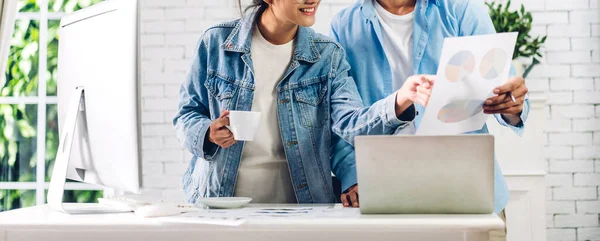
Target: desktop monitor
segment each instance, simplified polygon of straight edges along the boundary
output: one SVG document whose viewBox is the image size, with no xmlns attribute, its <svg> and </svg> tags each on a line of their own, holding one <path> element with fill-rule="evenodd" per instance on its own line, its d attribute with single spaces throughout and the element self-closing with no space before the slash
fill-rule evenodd
<svg viewBox="0 0 600 241">
<path fill-rule="evenodd" d="M 138 4 L 136 0 L 113 0 L 102 2 L 69 15 L 61 20 L 59 33 L 58 74 L 58 114 L 60 138 L 59 148 L 53 171 L 48 196 L 50 206 L 61 211 L 70 212 L 62 203 L 65 178 L 123 191 L 138 193 L 141 184 L 140 121 L 140 104 L 138 20 Z"/>
<path fill-rule="evenodd" d="M 4 82 L 6 77 L 5 72 L 8 58 L 10 50 L 10 42 L 13 32 L 15 25 L 15 16 L 17 12 L 17 0 L 0 0 L 0 83 Z"/>
</svg>

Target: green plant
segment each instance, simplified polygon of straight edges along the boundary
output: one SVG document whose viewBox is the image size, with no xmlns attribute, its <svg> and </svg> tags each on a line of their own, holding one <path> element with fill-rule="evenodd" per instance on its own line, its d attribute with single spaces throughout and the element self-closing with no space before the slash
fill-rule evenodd
<svg viewBox="0 0 600 241">
<path fill-rule="evenodd" d="M 513 55 L 513 59 L 520 57 L 529 58 L 533 58 L 532 64 L 528 67 L 523 74 L 525 78 L 535 65 L 540 63 L 538 57 L 542 57 L 541 49 L 546 40 L 547 36 L 533 38 L 530 34 L 533 18 L 530 12 L 527 12 L 522 3 L 519 11 L 513 11 L 509 10 L 511 4 L 511 0 L 510 0 L 504 5 L 496 2 L 486 3 L 489 9 L 492 21 L 497 32 L 518 32 L 518 36 Z"/>
<path fill-rule="evenodd" d="M 46 170 L 46 177 L 45 181 L 49 181 L 51 170 L 58 146 L 58 138 L 57 109 L 56 105 L 47 105 L 46 122 L 46 133 L 37 133 L 37 104 L 0 104 L 0 182 L 34 182 L 37 162 L 37 135 L 46 135 L 46 153 L 40 154 L 45 156 Z M 36 20 L 17 20 L 11 42 L 10 55 L 8 61 L 5 81 L 0 83 L 0 98 L 11 97 L 36 96 L 38 92 L 38 85 L 39 81 L 46 81 L 47 88 L 46 93 L 50 96 L 56 95 L 58 51 L 58 38 L 59 20 L 48 20 L 48 39 L 46 43 L 39 43 L 40 22 Z M 0 190 L 0 211 L 35 205 L 35 190 Z M 72 12 L 102 1 L 103 0 L 48 0 L 49 12 Z M 66 191 L 64 198 L 66 202 L 93 202 L 103 195 L 101 191 Z M 39 44 L 44 44 L 48 45 L 46 79 L 39 80 Z M 39 12 L 39 7 L 36 0 L 18 0 L 19 12 Z"/>
</svg>

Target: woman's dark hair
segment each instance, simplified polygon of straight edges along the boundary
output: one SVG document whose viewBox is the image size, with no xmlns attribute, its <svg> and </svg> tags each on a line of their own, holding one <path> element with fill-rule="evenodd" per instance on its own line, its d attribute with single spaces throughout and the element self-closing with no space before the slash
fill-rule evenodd
<svg viewBox="0 0 600 241">
<path fill-rule="evenodd" d="M 240 14 L 243 15 L 244 15 L 244 13 L 250 10 L 252 10 L 256 8 L 259 8 L 259 11 L 264 11 L 268 6 L 267 2 L 266 2 L 263 0 L 252 0 L 250 5 L 248 6 L 243 10 L 242 11 L 242 7 L 241 0 L 237 0 L 236 2 L 239 8 Z"/>
</svg>

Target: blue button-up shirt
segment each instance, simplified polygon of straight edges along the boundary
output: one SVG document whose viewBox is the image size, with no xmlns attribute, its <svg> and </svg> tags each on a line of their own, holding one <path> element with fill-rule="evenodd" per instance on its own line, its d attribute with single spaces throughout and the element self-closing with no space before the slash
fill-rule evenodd
<svg viewBox="0 0 600 241">
<path fill-rule="evenodd" d="M 354 79 L 363 100 L 366 105 L 373 103 L 385 97 L 394 91 L 392 87 L 392 72 L 383 48 L 381 25 L 377 17 L 374 7 L 374 0 L 359 0 L 357 3 L 343 10 L 331 21 L 331 35 L 346 49 L 348 62 L 351 66 L 350 74 Z M 413 74 L 436 74 L 444 38 L 449 37 L 479 35 L 496 33 L 493 24 L 485 7 L 481 1 L 457 0 L 417 0 L 414 12 L 412 58 Z M 495 212 L 499 212 L 507 205 L 509 198 L 509 191 L 499 165 L 495 161 Z M 334 170 L 338 163 L 348 163 L 348 159 L 354 159 L 354 148 L 343 141 L 338 141 L 334 148 L 332 159 L 332 166 Z M 523 132 L 524 125 L 512 126 L 506 123 L 500 115 L 495 115 L 498 122 L 503 126 L 507 126 L 521 136 Z M 347 174 L 342 180 L 342 186 L 343 190 L 356 183 L 356 172 L 352 175 Z M 525 122 L 529 111 L 529 103 L 527 99 L 520 118 Z M 485 124 L 481 129 L 470 133 L 489 133 Z M 416 105 L 419 114 L 424 113 L 424 106 Z M 423 115 L 417 115 L 415 122 L 417 128 Z"/>
</svg>

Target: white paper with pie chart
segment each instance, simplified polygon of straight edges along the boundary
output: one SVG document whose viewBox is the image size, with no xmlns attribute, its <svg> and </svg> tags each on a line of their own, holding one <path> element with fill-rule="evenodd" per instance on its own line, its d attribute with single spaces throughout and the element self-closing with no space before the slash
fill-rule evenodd
<svg viewBox="0 0 600 241">
<path fill-rule="evenodd" d="M 472 53 L 468 51 L 460 51 L 453 56 L 449 61 L 445 70 L 445 74 L 448 81 L 454 83 L 465 80 L 473 73 L 475 66 L 475 59 Z"/>
<path fill-rule="evenodd" d="M 445 123 L 455 123 L 466 120 L 482 112 L 483 102 L 482 100 L 457 100 L 449 103 L 442 107 L 438 113 L 438 120 Z"/>
<path fill-rule="evenodd" d="M 490 115 L 484 114 L 483 107 L 485 100 L 494 95 L 493 89 L 503 84 L 508 78 L 512 56 L 518 33 L 502 33 L 498 34 L 445 38 L 440 57 L 434 86 L 427 106 L 424 110 L 418 105 L 418 109 L 422 116 L 417 117 L 415 123 L 417 135 L 457 135 L 481 129 Z"/>
<path fill-rule="evenodd" d="M 495 48 L 490 50 L 486 53 L 481 61 L 480 68 L 479 66 L 480 73 L 483 78 L 488 80 L 496 78 L 501 75 L 508 66 L 507 61 L 508 56 L 506 54 L 501 48 Z"/>
</svg>

